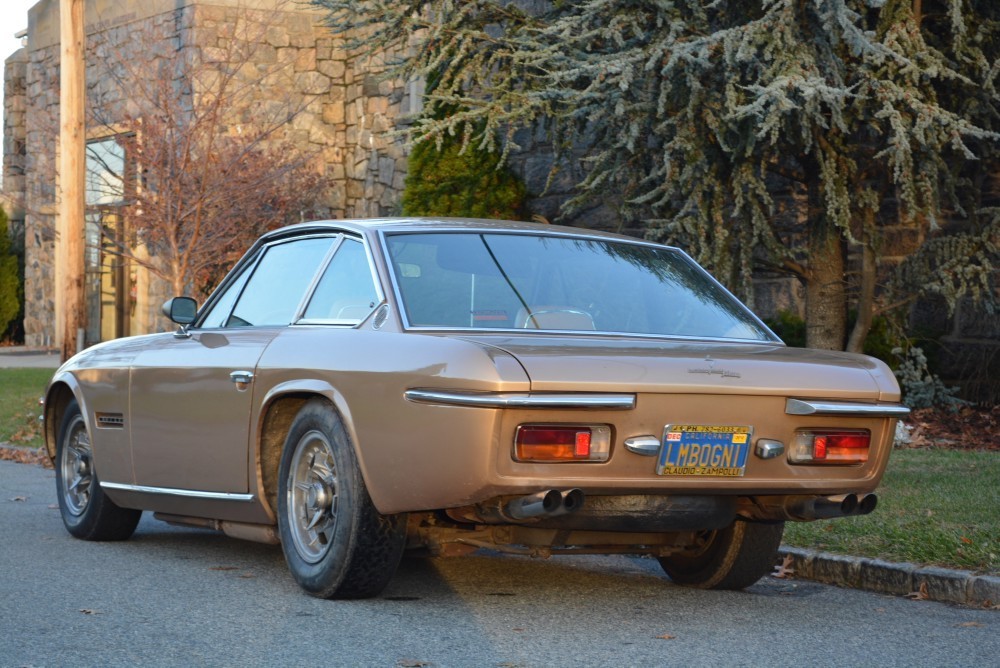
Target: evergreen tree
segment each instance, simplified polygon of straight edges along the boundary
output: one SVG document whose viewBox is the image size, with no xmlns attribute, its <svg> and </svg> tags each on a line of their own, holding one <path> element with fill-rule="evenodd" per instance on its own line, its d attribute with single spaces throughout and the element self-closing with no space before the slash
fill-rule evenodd
<svg viewBox="0 0 1000 668">
<path fill-rule="evenodd" d="M 427 102 L 433 109 L 454 106 L 461 110 L 440 119 L 431 114 L 410 130 L 417 143 L 453 134 L 503 155 L 514 148 L 513 131 L 542 124 L 561 148 L 587 146 L 591 168 L 569 210 L 597 198 L 618 203 L 622 216 L 646 221 L 650 237 L 686 242 L 701 261 L 748 298 L 752 267 L 761 260 L 799 277 L 806 284 L 808 346 L 860 350 L 873 317 L 879 257 L 886 253 L 885 228 L 902 222 L 933 235 L 945 210 L 967 223 L 961 235 L 928 244 L 900 273 L 908 290 L 940 292 L 953 304 L 963 293 L 992 297 L 991 274 L 996 260 L 1000 223 L 981 209 L 982 168 L 971 163 L 995 155 L 1000 95 L 997 91 L 999 6 L 986 0 L 721 0 L 584 0 L 576 2 L 312 0 L 330 11 L 330 26 L 345 35 L 361 30 L 354 47 L 410 48 L 393 73 L 408 77 L 438 73 L 442 79 Z M 845 279 L 848 244 L 861 249 L 861 270 L 851 296 Z M 847 331 L 848 296 L 855 298 L 859 317 L 849 338 Z M 790 224 L 781 224 L 780 207 L 791 208 Z"/>
<path fill-rule="evenodd" d="M 4 209 L 0 206 L 0 334 L 5 333 L 10 323 L 18 316 L 20 309 L 22 288 L 19 274 L 17 257 L 12 250 L 10 234 L 8 227 L 8 218 Z"/>
</svg>

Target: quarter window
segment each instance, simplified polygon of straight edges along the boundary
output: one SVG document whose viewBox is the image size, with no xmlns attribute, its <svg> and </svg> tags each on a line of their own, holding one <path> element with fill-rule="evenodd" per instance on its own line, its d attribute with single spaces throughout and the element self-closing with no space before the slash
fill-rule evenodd
<svg viewBox="0 0 1000 668">
<path fill-rule="evenodd" d="M 347 237 L 334 256 L 319 282 L 304 315 L 305 319 L 330 321 L 346 324 L 357 324 L 369 315 L 379 301 L 370 266 L 362 242 Z"/>
</svg>

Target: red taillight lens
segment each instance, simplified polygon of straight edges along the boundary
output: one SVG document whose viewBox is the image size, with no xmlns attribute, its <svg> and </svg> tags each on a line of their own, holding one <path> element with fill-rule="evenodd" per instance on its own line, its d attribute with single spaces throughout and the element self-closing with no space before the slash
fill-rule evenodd
<svg viewBox="0 0 1000 668">
<path fill-rule="evenodd" d="M 871 436 L 868 430 L 799 430 L 796 435 L 789 453 L 789 459 L 792 463 L 803 464 L 856 464 L 868 461 Z"/>
<path fill-rule="evenodd" d="M 521 425 L 517 430 L 515 437 L 515 460 L 522 461 L 555 462 L 578 461 L 607 461 L 610 447 L 610 428 L 603 425 Z"/>
</svg>

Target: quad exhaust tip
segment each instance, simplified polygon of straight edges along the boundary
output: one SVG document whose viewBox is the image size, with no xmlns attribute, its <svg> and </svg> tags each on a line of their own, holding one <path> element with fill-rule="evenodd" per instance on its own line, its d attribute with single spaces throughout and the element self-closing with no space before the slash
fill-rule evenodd
<svg viewBox="0 0 1000 668">
<path fill-rule="evenodd" d="M 578 488 L 562 491 L 553 489 L 513 499 L 504 506 L 504 513 L 512 519 L 521 520 L 562 515 L 577 511 L 584 505 L 584 493 Z"/>
</svg>

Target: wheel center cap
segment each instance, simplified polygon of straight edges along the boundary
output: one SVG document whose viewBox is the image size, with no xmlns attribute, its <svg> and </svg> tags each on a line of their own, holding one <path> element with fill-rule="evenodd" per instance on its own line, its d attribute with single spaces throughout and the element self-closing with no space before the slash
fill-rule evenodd
<svg viewBox="0 0 1000 668">
<path fill-rule="evenodd" d="M 328 510 L 331 500 L 331 494 L 328 486 L 320 482 L 314 482 L 309 488 L 306 500 L 308 505 L 314 510 Z"/>
<path fill-rule="evenodd" d="M 74 470 L 77 475 L 82 477 L 88 474 L 89 470 L 89 464 L 86 459 L 81 457 L 77 459 L 75 463 Z"/>
</svg>

